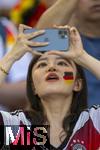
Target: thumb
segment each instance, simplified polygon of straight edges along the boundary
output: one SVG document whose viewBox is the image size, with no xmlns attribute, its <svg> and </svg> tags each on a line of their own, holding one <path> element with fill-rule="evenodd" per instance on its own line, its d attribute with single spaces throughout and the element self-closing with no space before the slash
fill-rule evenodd
<svg viewBox="0 0 100 150">
<path fill-rule="evenodd" d="M 79 44 L 79 47 L 81 45 L 82 47 L 82 43 L 80 35 L 78 31 L 75 27 L 72 27 L 70 31 L 70 36 L 72 44 L 76 44 L 74 45 Z"/>
<path fill-rule="evenodd" d="M 66 59 L 72 58 L 72 54 L 73 55 L 70 51 L 71 50 L 65 52 L 57 51 L 52 51 L 48 52 L 49 55 L 53 55 L 52 54 L 60 56 Z"/>
</svg>

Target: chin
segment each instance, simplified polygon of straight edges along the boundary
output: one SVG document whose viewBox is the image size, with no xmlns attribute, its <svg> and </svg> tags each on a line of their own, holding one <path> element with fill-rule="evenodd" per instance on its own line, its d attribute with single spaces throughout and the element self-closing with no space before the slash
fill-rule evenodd
<svg viewBox="0 0 100 150">
<path fill-rule="evenodd" d="M 52 91 L 51 89 L 49 90 L 43 91 L 39 94 L 42 96 L 43 96 L 47 95 L 45 96 L 49 95 L 56 94 L 60 93 L 56 90 L 55 92 L 52 88 Z"/>
<path fill-rule="evenodd" d="M 69 92 L 67 92 L 63 90 L 64 91 L 60 90 L 48 89 L 50 90 L 47 90 L 43 92 L 43 91 L 39 94 L 41 98 L 53 96 L 64 95 L 68 96 L 66 95 L 68 94 L 69 96 Z"/>
</svg>

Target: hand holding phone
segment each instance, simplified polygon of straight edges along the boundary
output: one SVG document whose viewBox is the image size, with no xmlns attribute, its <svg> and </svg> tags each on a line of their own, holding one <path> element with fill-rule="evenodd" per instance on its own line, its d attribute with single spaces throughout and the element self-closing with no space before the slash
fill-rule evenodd
<svg viewBox="0 0 100 150">
<path fill-rule="evenodd" d="M 69 49 L 69 33 L 67 29 L 57 29 L 51 28 L 53 29 L 49 28 L 51 29 L 45 29 L 45 33 L 41 35 L 36 37 L 33 39 L 31 40 L 38 42 L 48 42 L 50 43 L 46 46 L 40 47 L 35 47 L 35 50 L 42 52 L 53 50 L 66 51 Z M 39 30 L 35 29 L 29 29 L 24 31 L 26 32 L 24 33 L 31 33 Z"/>
</svg>

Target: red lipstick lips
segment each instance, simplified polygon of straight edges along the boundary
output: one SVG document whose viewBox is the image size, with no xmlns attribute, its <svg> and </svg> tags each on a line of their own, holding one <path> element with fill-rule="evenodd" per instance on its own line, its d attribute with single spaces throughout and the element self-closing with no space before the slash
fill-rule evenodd
<svg viewBox="0 0 100 150">
<path fill-rule="evenodd" d="M 55 73 L 49 73 L 46 78 L 46 81 L 55 81 L 59 80 L 59 78 L 57 74 Z"/>
</svg>

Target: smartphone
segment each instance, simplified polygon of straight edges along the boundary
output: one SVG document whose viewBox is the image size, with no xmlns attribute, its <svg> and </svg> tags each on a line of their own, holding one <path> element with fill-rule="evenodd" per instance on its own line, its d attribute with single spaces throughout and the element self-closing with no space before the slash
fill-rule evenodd
<svg viewBox="0 0 100 150">
<path fill-rule="evenodd" d="M 68 30 L 64 29 L 60 29 L 48 28 L 49 29 L 45 29 L 45 33 L 32 39 L 33 41 L 40 42 L 49 42 L 49 44 L 45 46 L 40 47 L 40 46 L 38 47 L 34 47 L 36 48 L 32 47 L 36 50 L 42 52 L 50 51 L 51 50 L 66 51 L 69 49 L 69 42 L 70 44 L 69 39 L 69 34 Z M 30 33 L 35 31 L 39 31 L 38 30 L 34 28 L 32 29 L 27 29 L 23 32 L 26 33 Z"/>
</svg>

